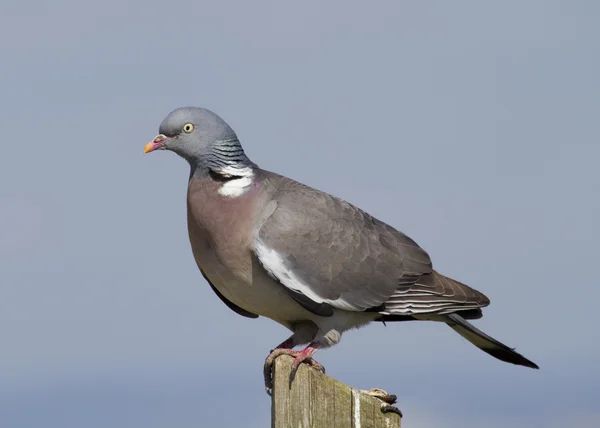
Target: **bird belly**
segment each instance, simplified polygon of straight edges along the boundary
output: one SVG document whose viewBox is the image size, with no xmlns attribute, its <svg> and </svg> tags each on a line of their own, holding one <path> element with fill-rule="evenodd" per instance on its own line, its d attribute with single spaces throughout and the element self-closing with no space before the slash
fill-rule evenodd
<svg viewBox="0 0 600 428">
<path fill-rule="evenodd" d="M 290 297 L 280 284 L 274 280 L 259 266 L 253 263 L 251 273 L 243 275 L 237 273 L 224 264 L 215 256 L 214 252 L 208 252 L 196 258 L 198 266 L 202 269 L 212 283 L 224 297 L 236 305 L 248 311 L 274 320 L 285 325 L 295 321 L 300 321 L 310 319 L 312 315 Z"/>
</svg>

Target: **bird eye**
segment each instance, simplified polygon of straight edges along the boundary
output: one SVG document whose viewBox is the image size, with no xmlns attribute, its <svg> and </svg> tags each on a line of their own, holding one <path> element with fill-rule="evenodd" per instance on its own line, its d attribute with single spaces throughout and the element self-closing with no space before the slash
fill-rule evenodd
<svg viewBox="0 0 600 428">
<path fill-rule="evenodd" d="M 186 123 L 183 127 L 183 131 L 186 133 L 191 133 L 194 129 L 194 125 L 191 123 Z"/>
</svg>

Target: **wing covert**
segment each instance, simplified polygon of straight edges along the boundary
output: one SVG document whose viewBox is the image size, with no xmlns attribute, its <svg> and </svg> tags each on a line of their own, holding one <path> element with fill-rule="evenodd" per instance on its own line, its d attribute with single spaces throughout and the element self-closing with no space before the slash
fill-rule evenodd
<svg viewBox="0 0 600 428">
<path fill-rule="evenodd" d="M 285 287 L 308 298 L 317 305 L 324 304 L 350 311 L 362 311 L 379 306 L 386 302 L 399 286 L 410 287 L 424 274 L 432 272 L 431 260 L 426 252 L 407 236 L 365 212 L 345 201 L 292 180 L 285 180 L 273 196 L 277 203 L 277 207 L 256 232 L 253 244 L 254 253 L 264 268 Z"/>
</svg>

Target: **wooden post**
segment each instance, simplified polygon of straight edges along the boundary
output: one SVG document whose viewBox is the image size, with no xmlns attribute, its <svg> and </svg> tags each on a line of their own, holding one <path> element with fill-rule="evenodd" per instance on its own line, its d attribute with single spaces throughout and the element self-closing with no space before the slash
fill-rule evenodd
<svg viewBox="0 0 600 428">
<path fill-rule="evenodd" d="M 299 368 L 290 387 L 289 376 L 293 359 L 288 356 L 280 356 L 275 360 L 273 376 L 274 383 L 272 398 L 272 428 L 400 428 L 400 416 L 395 413 L 384 413 L 381 409 L 382 401 L 353 388 L 325 375 L 303 363 Z"/>
</svg>

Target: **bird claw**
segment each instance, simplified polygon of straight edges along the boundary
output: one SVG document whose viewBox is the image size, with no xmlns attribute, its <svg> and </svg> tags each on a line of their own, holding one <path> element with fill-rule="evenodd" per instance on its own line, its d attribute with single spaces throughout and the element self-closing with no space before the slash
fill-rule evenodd
<svg viewBox="0 0 600 428">
<path fill-rule="evenodd" d="M 271 396 L 273 387 L 273 365 L 276 359 L 277 358 L 282 355 L 289 355 L 296 358 L 300 351 L 295 351 L 290 349 L 284 348 L 277 348 L 272 350 L 265 360 L 263 371 L 265 385 L 265 389 L 268 395 Z"/>
<path fill-rule="evenodd" d="M 297 370 L 301 363 L 304 363 L 319 371 L 321 371 L 324 375 L 326 372 L 324 366 L 309 356 L 301 355 L 296 356 L 291 368 L 289 380 L 290 386 L 295 377 Z"/>
<path fill-rule="evenodd" d="M 291 368 L 289 380 L 290 386 L 296 374 L 298 368 L 301 363 L 305 363 L 309 365 L 313 368 L 320 371 L 324 374 L 325 372 L 325 368 L 304 351 L 295 351 L 290 349 L 278 348 L 279 349 L 272 350 L 265 360 L 263 371 L 265 385 L 265 389 L 268 395 L 272 396 L 273 382 L 273 366 L 275 359 L 282 355 L 288 355 L 294 357 L 294 361 Z"/>
<path fill-rule="evenodd" d="M 271 350 L 269 354 L 265 360 L 263 371 L 265 385 L 265 389 L 268 395 L 272 396 L 273 381 L 272 376 L 273 366 L 275 359 L 281 355 L 288 354 L 292 350 L 280 348 L 278 349 Z"/>
<path fill-rule="evenodd" d="M 382 401 L 381 406 L 381 411 L 384 413 L 395 413 L 402 417 L 402 413 L 397 407 L 393 406 L 397 400 L 397 396 L 393 394 L 390 394 L 383 390 L 378 388 L 373 388 L 369 390 L 361 390 L 361 392 L 376 398 Z"/>
</svg>

